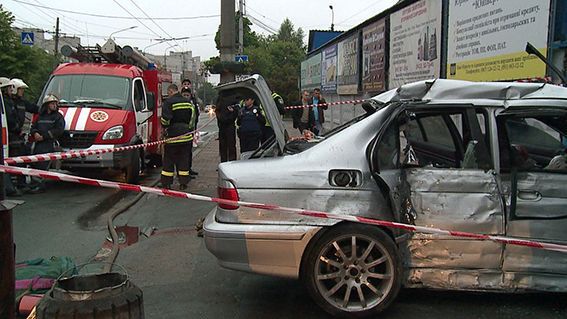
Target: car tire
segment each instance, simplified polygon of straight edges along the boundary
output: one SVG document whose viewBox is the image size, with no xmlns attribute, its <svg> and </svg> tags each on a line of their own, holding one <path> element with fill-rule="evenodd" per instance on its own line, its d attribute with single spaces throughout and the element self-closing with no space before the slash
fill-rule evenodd
<svg viewBox="0 0 567 319">
<path fill-rule="evenodd" d="M 80 318 L 84 319 L 105 318 L 116 318 L 133 319 L 144 318 L 143 295 L 142 290 L 133 284 L 128 283 L 124 290 L 115 292 L 111 291 L 104 291 L 99 297 L 93 292 L 91 298 L 84 300 L 61 299 L 53 296 L 51 292 L 46 293 L 38 304 L 36 310 L 36 315 L 38 319 L 71 319 Z"/>
<path fill-rule="evenodd" d="M 305 284 L 309 293 L 316 303 L 326 311 L 334 316 L 342 317 L 359 318 L 376 315 L 386 309 L 393 301 L 399 292 L 401 285 L 402 270 L 397 248 L 391 237 L 378 227 L 355 224 L 342 224 L 329 230 L 316 240 L 308 249 L 302 262 L 301 277 Z M 354 244 L 356 255 L 352 254 Z"/>
<path fill-rule="evenodd" d="M 138 184 L 139 182 L 142 157 L 139 150 L 138 152 L 137 150 L 132 152 L 130 161 L 130 165 L 127 166 L 125 170 L 125 179 L 127 183 L 132 184 Z"/>
</svg>

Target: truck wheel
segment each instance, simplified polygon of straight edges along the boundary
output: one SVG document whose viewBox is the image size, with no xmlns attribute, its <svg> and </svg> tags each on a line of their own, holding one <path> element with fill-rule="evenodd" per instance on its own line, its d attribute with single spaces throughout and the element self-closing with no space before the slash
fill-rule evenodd
<svg viewBox="0 0 567 319">
<path fill-rule="evenodd" d="M 143 299 L 143 293 L 139 288 L 132 284 L 128 284 L 127 288 L 124 291 L 103 297 L 81 301 L 58 299 L 48 293 L 42 298 L 37 307 L 36 314 L 38 319 L 69 319 L 82 318 L 86 319 L 93 318 L 118 318 L 133 319 L 144 318 Z"/>
<path fill-rule="evenodd" d="M 151 154 L 149 157 L 149 164 L 147 164 L 151 167 L 161 167 L 162 165 L 162 155 L 160 154 Z"/>
<path fill-rule="evenodd" d="M 311 296 L 319 306 L 334 316 L 356 318 L 374 316 L 384 310 L 390 305 L 397 295 L 401 286 L 401 267 L 396 246 L 392 239 L 382 230 L 373 226 L 353 224 L 344 224 L 331 229 L 308 248 L 302 264 L 301 275 Z"/>
<path fill-rule="evenodd" d="M 132 184 L 138 184 L 140 176 L 140 168 L 141 170 L 142 162 L 141 164 L 142 159 L 141 155 L 139 151 L 134 151 L 131 155 L 131 159 L 130 164 L 125 170 L 125 178 L 127 183 Z"/>
</svg>

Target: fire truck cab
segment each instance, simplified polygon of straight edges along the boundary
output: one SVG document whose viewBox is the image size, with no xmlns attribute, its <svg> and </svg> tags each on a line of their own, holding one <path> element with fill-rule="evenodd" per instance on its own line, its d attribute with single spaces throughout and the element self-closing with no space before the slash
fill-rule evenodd
<svg viewBox="0 0 567 319">
<path fill-rule="evenodd" d="M 120 48 L 112 39 L 103 46 L 73 48 L 69 46 L 62 47 L 61 52 L 65 55 L 81 62 L 75 63 L 65 63 L 58 66 L 52 73 L 43 91 L 43 95 L 54 94 L 60 98 L 60 111 L 65 117 L 65 133 L 59 142 L 63 150 L 80 150 L 109 149 L 129 145 L 135 145 L 158 140 L 161 136 L 161 126 L 159 120 L 161 115 L 162 93 L 172 81 L 171 73 L 159 70 L 146 58 L 131 47 Z M 161 160 L 160 147 L 154 146 L 123 152 L 113 152 L 62 161 L 62 168 L 70 170 L 89 169 L 112 169 L 124 171 L 127 183 L 138 183 L 140 170 L 144 169 L 147 160 L 160 164 Z"/>
</svg>

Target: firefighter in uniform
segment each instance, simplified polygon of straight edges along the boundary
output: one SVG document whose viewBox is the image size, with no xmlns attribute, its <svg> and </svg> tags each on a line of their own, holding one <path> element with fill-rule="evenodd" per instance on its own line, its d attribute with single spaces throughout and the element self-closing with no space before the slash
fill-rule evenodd
<svg viewBox="0 0 567 319">
<path fill-rule="evenodd" d="M 65 120 L 62 114 L 58 112 L 59 100 L 54 94 L 47 94 L 43 100 L 41 109 L 38 117 L 35 122 L 32 123 L 30 134 L 33 140 L 32 153 L 35 154 L 41 154 L 54 152 L 56 143 L 58 138 L 63 135 L 65 124 Z M 42 179 L 34 178 L 36 179 L 32 179 L 32 187 L 29 193 L 41 193 L 45 191 L 45 185 Z M 47 170 L 51 162 L 47 161 L 33 163 L 32 167 L 36 169 Z"/>
<path fill-rule="evenodd" d="M 266 125 L 266 120 L 262 113 L 261 108 L 254 104 L 255 101 L 253 96 L 247 96 L 244 100 L 244 106 L 239 111 L 237 119 L 238 130 L 238 134 L 240 142 L 240 151 L 243 152 L 252 151 L 256 150 L 259 146 L 262 135 L 262 128 Z"/>
<path fill-rule="evenodd" d="M 18 122 L 22 130 L 26 120 L 26 112 L 36 114 L 39 112 L 39 107 L 35 104 L 28 101 L 24 98 L 25 89 L 28 89 L 29 87 L 24 81 L 20 79 L 15 78 L 11 80 L 14 87 L 13 101 L 17 114 Z"/>
<path fill-rule="evenodd" d="M 176 168 L 178 176 L 181 191 L 186 189 L 190 179 L 189 164 L 189 145 L 193 140 L 193 134 L 188 134 L 191 130 L 192 118 L 195 106 L 189 100 L 185 98 L 179 93 L 177 85 L 171 84 L 168 88 L 168 93 L 170 97 L 166 99 L 162 107 L 161 125 L 164 127 L 165 137 L 170 138 L 180 136 L 179 138 L 165 143 L 164 150 L 163 166 L 161 174 L 161 183 L 163 188 L 171 188 L 175 170 Z"/>
<path fill-rule="evenodd" d="M 9 78 L 4 77 L 0 77 L 0 89 L 2 90 L 2 94 L 3 104 L 5 109 L 5 113 L 7 124 L 8 140 L 11 145 L 15 129 L 17 127 L 16 118 L 13 110 L 14 110 L 12 95 L 13 90 L 13 84 Z M 11 196 L 21 196 L 22 192 L 18 189 L 15 186 L 10 175 L 8 174 L 4 174 L 4 180 L 6 195 Z M 8 148 L 9 156 L 13 156 L 13 148 L 10 144 Z"/>
</svg>

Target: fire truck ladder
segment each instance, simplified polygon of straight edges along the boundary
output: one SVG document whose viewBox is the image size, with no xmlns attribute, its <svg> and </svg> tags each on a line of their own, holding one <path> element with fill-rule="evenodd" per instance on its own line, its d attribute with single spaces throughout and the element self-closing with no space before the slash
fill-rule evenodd
<svg viewBox="0 0 567 319">
<path fill-rule="evenodd" d="M 64 45 L 61 49 L 61 53 L 65 56 L 86 63 L 103 63 L 126 64 L 137 66 L 143 70 L 147 70 L 153 62 L 136 50 L 130 46 L 119 47 L 114 40 L 110 39 L 102 46 L 98 45 L 92 46 L 84 46 L 78 45 L 76 48 L 69 45 Z"/>
</svg>

